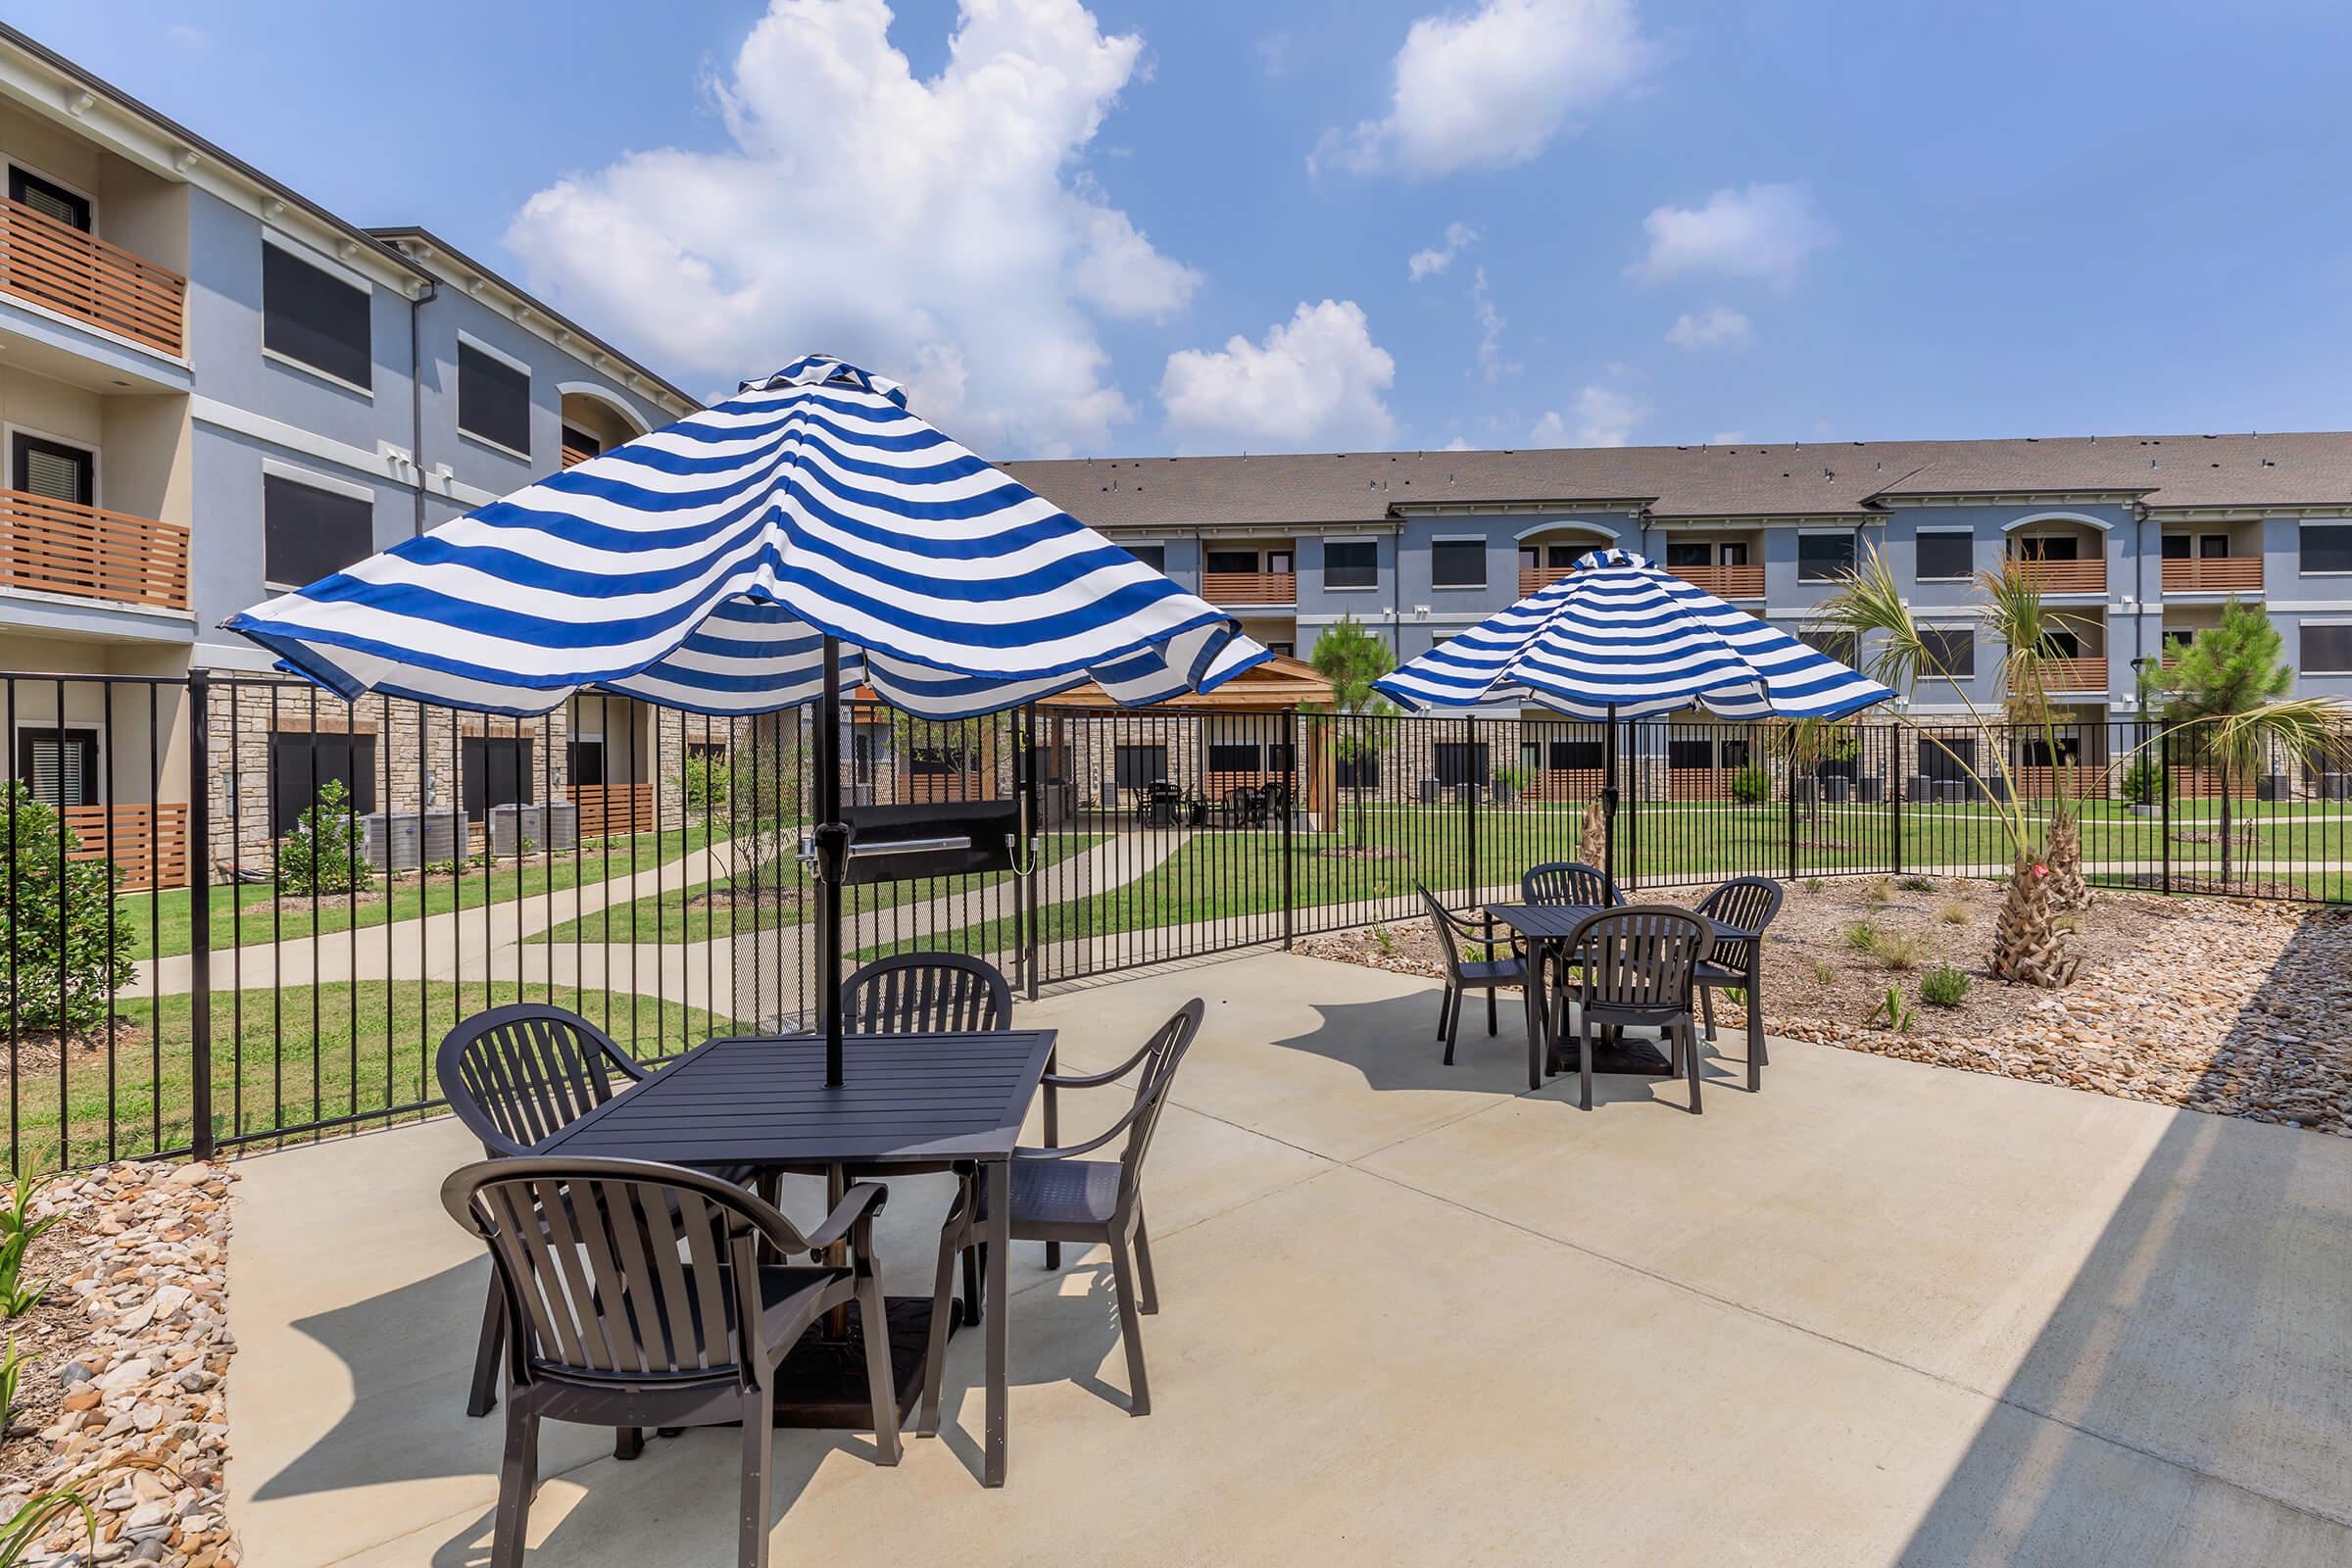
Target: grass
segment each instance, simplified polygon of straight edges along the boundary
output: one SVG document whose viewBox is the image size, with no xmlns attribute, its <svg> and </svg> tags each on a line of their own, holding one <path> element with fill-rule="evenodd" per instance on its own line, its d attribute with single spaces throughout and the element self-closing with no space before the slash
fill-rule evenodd
<svg viewBox="0 0 2352 1568">
<path fill-rule="evenodd" d="M 362 981 L 275 991 L 218 992 L 212 996 L 213 1127 L 220 1140 L 276 1126 L 395 1111 L 435 1096 L 430 1059 L 434 1045 L 456 1022 L 487 1007 L 520 1000 L 549 1001 L 596 1020 L 626 1050 L 645 1057 L 673 1054 L 730 1027 L 729 1020 L 705 1010 L 638 996 L 507 982 Z M 111 1047 L 104 1032 L 73 1046 L 62 1070 L 52 1046 L 23 1045 L 11 1112 L 12 1152 L 22 1161 L 45 1167 L 122 1157 L 188 1147 L 194 1134 L 191 998 L 179 995 L 121 1005 Z M 115 1108 L 116 1136 L 110 1143 L 107 1126 L 110 1100 Z"/>
</svg>

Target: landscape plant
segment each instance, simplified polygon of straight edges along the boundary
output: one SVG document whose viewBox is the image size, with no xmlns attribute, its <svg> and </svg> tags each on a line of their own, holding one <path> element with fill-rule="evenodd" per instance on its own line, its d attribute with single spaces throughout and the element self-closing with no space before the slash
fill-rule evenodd
<svg viewBox="0 0 2352 1568">
<path fill-rule="evenodd" d="M 1911 1027 L 1914 1015 L 1904 999 L 1899 986 L 1889 985 L 1882 1001 L 1865 1021 L 1865 1027 L 1873 1026 L 1883 1019 L 1889 1030 L 1896 1033 L 1908 1033 Z"/>
<path fill-rule="evenodd" d="M 0 867 L 6 867 L 11 897 L 0 900 L 0 1004 L 10 1008 L 15 1030 L 78 1035 L 97 1028 L 108 1014 L 112 996 L 132 980 L 135 934 L 129 923 L 113 917 L 120 870 L 110 859 L 80 856 L 81 842 L 56 807 L 40 801 L 23 781 L 11 780 L 0 806 Z"/>
<path fill-rule="evenodd" d="M 2293 684 L 2293 670 L 2282 661 L 2282 638 L 2261 606 L 2244 604 L 2233 597 L 2226 603 L 2216 625 L 2199 630 L 2171 662 L 2142 671 L 2162 705 L 2162 722 L 2175 732 L 2174 746 L 2186 761 L 2210 767 L 2220 776 L 2220 876 L 2225 887 L 2233 881 L 2234 826 L 2232 797 L 2272 757 L 2274 740 L 2245 726 L 2243 718 L 2284 698 Z"/>
<path fill-rule="evenodd" d="M 1734 801 L 1742 806 L 1754 806 L 1766 803 L 1771 796 L 1771 782 L 1769 773 L 1761 766 L 1752 763 L 1741 768 L 1733 775 L 1730 787 Z"/>
<path fill-rule="evenodd" d="M 360 819 L 348 789 L 341 780 L 330 779 L 320 784 L 314 804 L 300 814 L 295 828 L 279 848 L 275 876 L 281 892 L 297 895 L 348 894 L 368 891 L 375 877 L 366 856 Z"/>
<path fill-rule="evenodd" d="M 1972 983 L 1966 972 L 1947 962 L 1922 973 L 1918 988 L 1920 998 L 1923 1003 L 1941 1007 L 1957 1007 L 1965 998 Z"/>
<path fill-rule="evenodd" d="M 1393 743 L 1395 726 L 1382 721 L 1395 717 L 1398 710 L 1372 686 L 1395 667 L 1394 654 L 1387 643 L 1349 615 L 1324 629 L 1310 651 L 1309 662 L 1333 689 L 1330 704 L 1307 705 L 1307 710 L 1325 713 L 1340 721 L 1329 724 L 1334 758 L 1343 769 L 1360 778 L 1366 760 L 1374 760 Z M 1350 789 L 1349 849 L 1362 852 L 1370 845 L 1369 814 L 1363 789 Z"/>
</svg>

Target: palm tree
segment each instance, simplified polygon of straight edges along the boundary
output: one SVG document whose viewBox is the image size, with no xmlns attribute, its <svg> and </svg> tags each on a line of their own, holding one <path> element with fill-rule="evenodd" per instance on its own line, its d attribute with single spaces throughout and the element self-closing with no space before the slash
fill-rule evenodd
<svg viewBox="0 0 2352 1568">
<path fill-rule="evenodd" d="M 1338 761 L 1353 769 L 1381 753 L 1393 741 L 1394 726 L 1380 721 L 1396 715 L 1396 708 L 1373 689 L 1373 683 L 1395 668 L 1395 656 L 1389 645 L 1349 615 L 1323 630 L 1310 652 L 1309 662 L 1332 686 L 1333 698 L 1328 707 L 1310 704 L 1310 709 L 1356 721 L 1333 726 L 1333 753 Z M 1351 790 L 1350 846 L 1360 852 L 1369 846 L 1368 812 L 1360 784 Z"/>
<path fill-rule="evenodd" d="M 2045 863 L 2051 904 L 2059 909 L 2087 907 L 2091 897 L 2082 869 L 2082 834 L 2077 812 L 2077 771 L 2062 755 L 2048 694 L 2051 660 L 2058 657 L 2056 634 L 2077 632 L 2080 623 L 2045 607 L 2039 585 L 2016 559 L 1980 573 L 1977 581 L 1984 595 L 1978 617 L 1987 637 L 2000 643 L 2004 650 L 1998 674 L 2009 745 L 2022 732 L 2037 730 L 2051 768 L 2053 792 L 2048 820 Z"/>
</svg>

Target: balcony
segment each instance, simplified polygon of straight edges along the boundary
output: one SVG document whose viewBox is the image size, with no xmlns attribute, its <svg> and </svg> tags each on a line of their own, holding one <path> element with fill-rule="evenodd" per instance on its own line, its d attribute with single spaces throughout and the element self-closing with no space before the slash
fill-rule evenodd
<svg viewBox="0 0 2352 1568">
<path fill-rule="evenodd" d="M 2167 593 L 2261 593 L 2264 587 L 2263 559 L 2259 556 L 2191 559 L 2167 559 L 2162 562 L 2162 590 Z"/>
<path fill-rule="evenodd" d="M 1573 568 L 1564 566 L 1524 567 L 1519 568 L 1519 582 L 1518 595 L 1522 598 L 1532 595 L 1571 574 Z"/>
<path fill-rule="evenodd" d="M 2045 594 L 2088 594 L 2105 593 L 2107 586 L 2106 561 L 2102 558 L 2085 560 L 2055 560 L 2018 559 L 2016 563 L 2025 578 Z"/>
<path fill-rule="evenodd" d="M 561 449 L 561 465 L 565 469 L 588 461 L 597 454 L 565 443 Z"/>
<path fill-rule="evenodd" d="M 1725 599 L 1761 598 L 1765 595 L 1764 567 L 1760 564 L 1740 565 L 1710 564 L 1668 567 L 1671 574 L 1706 592 Z"/>
<path fill-rule="evenodd" d="M 1297 602 L 1297 572 L 1268 572 L 1207 571 L 1202 574 L 1201 597 L 1214 605 L 1295 606 Z"/>
<path fill-rule="evenodd" d="M 185 279 L 178 273 L 50 218 L 25 204 L 0 197 L 0 290 L 161 354 L 176 357 L 182 353 Z"/>
<path fill-rule="evenodd" d="M 0 489 L 0 589 L 25 590 L 153 609 L 186 611 L 189 607 L 188 582 L 189 531 L 186 527 L 16 490 Z"/>
<path fill-rule="evenodd" d="M 2052 694 L 2094 694 L 2107 692 L 2109 684 L 2109 665 L 2104 654 L 2071 658 L 2052 658 L 2042 661 L 2045 689 Z"/>
</svg>

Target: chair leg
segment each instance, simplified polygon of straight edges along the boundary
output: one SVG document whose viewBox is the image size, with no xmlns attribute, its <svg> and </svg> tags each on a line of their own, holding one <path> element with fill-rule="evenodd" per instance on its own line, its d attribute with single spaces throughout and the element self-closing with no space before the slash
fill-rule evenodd
<svg viewBox="0 0 2352 1568">
<path fill-rule="evenodd" d="M 521 1568 L 528 1514 L 537 1480 L 538 1418 L 523 1398 L 510 1398 L 494 1524 L 491 1568 Z"/>
<path fill-rule="evenodd" d="M 1498 1035 L 1498 1001 L 1496 988 L 1490 986 L 1487 990 L 1487 1007 L 1489 1023 L 1489 1033 L 1491 1037 Z"/>
<path fill-rule="evenodd" d="M 497 1404 L 497 1389 L 503 1373 L 504 1330 L 504 1301 L 499 1280 L 494 1269 L 489 1285 L 466 1410 L 468 1417 L 484 1416 Z"/>
<path fill-rule="evenodd" d="M 1140 1290 L 1139 1308 L 1144 1315 L 1155 1315 L 1157 1311 L 1155 1276 L 1147 1226 L 1139 1201 L 1135 1226 L 1135 1253 Z"/>
<path fill-rule="evenodd" d="M 1527 1017 L 1529 1084 L 1531 1092 L 1541 1090 L 1548 1045 L 1547 1016 L 1549 1004 L 1531 981 L 1525 1000 Z"/>
<path fill-rule="evenodd" d="M 985 1260 L 985 1244 L 974 1243 L 963 1250 L 963 1322 L 965 1326 L 976 1326 L 982 1320 L 984 1292 L 982 1285 Z"/>
<path fill-rule="evenodd" d="M 1442 991 L 1440 1015 L 1436 1027 L 1434 1038 L 1443 1042 L 1446 1035 L 1446 1022 L 1452 1006 L 1454 994 L 1452 986 L 1449 981 Z M 1446 1062 L 1450 1065 L 1450 1055 Z"/>
<path fill-rule="evenodd" d="M 614 1457 L 617 1461 L 633 1461 L 642 1454 L 644 1447 L 644 1434 L 642 1428 L 630 1427 L 619 1427 L 615 1429 Z"/>
<path fill-rule="evenodd" d="M 1133 1417 L 1150 1414 L 1150 1399 L 1144 1360 L 1134 1269 L 1125 1239 L 1114 1233 L 1109 1240 L 1114 1285 L 1131 1387 L 1130 1410 Z"/>
<path fill-rule="evenodd" d="M 1452 993 L 1452 1004 L 1446 1020 L 1445 1064 L 1450 1065 L 1453 1061 L 1460 1015 L 1467 993 L 1457 987 Z"/>
<path fill-rule="evenodd" d="M 1712 987 L 1701 986 L 1697 988 L 1700 1006 L 1703 1015 L 1706 1038 L 1711 1042 L 1717 1039 L 1717 1028 L 1712 1000 Z"/>
<path fill-rule="evenodd" d="M 858 1287 L 858 1321 L 863 1342 L 877 1450 L 877 1464 L 895 1467 L 901 1456 L 897 1389 L 891 1338 L 880 1278 L 877 1273 L 868 1273 Z"/>
<path fill-rule="evenodd" d="M 773 1440 L 773 1395 L 772 1380 L 745 1396 L 742 1405 L 742 1446 L 738 1568 L 767 1568 L 770 1526 L 770 1475 Z"/>
<path fill-rule="evenodd" d="M 1690 1090 L 1690 1110 L 1694 1115 L 1701 1113 L 1700 1085 L 1703 1074 L 1701 1055 L 1690 1018 L 1686 1013 L 1676 1027 L 1684 1039 Z"/>
<path fill-rule="evenodd" d="M 916 1436 L 935 1437 L 938 1431 L 943 1397 L 942 1388 L 956 1267 L 966 1232 L 959 1226 L 944 1230 L 940 1241 L 923 1397 L 917 1418 Z"/>
<path fill-rule="evenodd" d="M 1588 1016 L 1580 1016 L 1578 1031 L 1580 1093 L 1580 1107 L 1588 1111 L 1592 1108 L 1592 1026 Z"/>
</svg>

